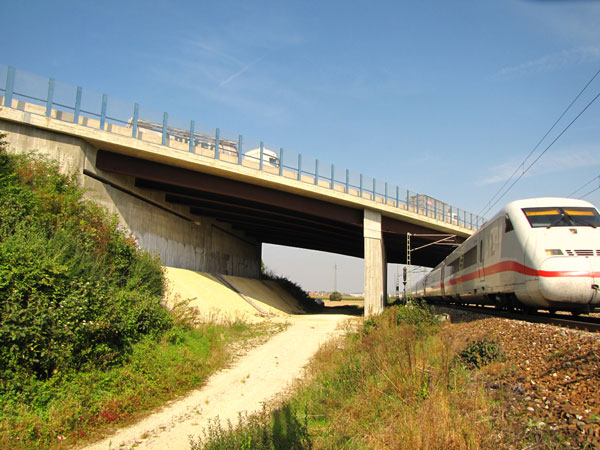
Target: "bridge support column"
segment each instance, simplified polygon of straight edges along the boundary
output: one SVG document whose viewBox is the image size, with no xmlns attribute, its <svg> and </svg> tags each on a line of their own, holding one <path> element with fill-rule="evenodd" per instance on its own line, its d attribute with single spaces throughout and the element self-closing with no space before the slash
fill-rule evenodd
<svg viewBox="0 0 600 450">
<path fill-rule="evenodd" d="M 364 212 L 364 313 L 366 317 L 373 315 L 382 313 L 387 296 L 387 262 L 384 243 L 381 228 L 381 222 L 382 218 L 381 213 L 373 210 L 365 209 Z"/>
</svg>

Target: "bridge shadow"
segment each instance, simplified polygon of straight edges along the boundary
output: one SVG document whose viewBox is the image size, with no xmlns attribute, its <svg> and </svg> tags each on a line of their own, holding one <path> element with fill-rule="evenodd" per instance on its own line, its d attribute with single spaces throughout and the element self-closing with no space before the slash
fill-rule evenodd
<svg viewBox="0 0 600 450">
<path fill-rule="evenodd" d="M 324 300 L 324 305 L 315 312 L 323 314 L 341 314 L 355 316 L 362 316 L 364 313 L 364 302 L 361 300 L 346 300 L 338 301 Z"/>
<path fill-rule="evenodd" d="M 337 306 L 325 306 L 317 312 L 324 314 L 339 314 L 355 316 L 362 316 L 364 312 L 364 307 L 357 305 L 341 305 Z"/>
</svg>

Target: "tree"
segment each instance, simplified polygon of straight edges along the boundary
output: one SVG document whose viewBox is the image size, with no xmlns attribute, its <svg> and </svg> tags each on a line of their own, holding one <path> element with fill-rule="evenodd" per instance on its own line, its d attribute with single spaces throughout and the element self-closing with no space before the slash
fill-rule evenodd
<svg viewBox="0 0 600 450">
<path fill-rule="evenodd" d="M 342 298 L 342 294 L 336 291 L 332 293 L 331 293 L 329 297 L 329 300 L 332 301 L 341 301 L 343 297 Z"/>
</svg>

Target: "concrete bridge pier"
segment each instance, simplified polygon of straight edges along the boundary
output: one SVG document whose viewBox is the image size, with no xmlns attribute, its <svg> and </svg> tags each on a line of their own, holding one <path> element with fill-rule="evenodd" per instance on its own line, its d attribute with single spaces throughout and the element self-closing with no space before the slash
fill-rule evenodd
<svg viewBox="0 0 600 450">
<path fill-rule="evenodd" d="M 382 216 L 380 212 L 368 209 L 364 209 L 364 313 L 365 317 L 382 313 L 387 297 L 387 261 L 381 226 Z"/>
</svg>

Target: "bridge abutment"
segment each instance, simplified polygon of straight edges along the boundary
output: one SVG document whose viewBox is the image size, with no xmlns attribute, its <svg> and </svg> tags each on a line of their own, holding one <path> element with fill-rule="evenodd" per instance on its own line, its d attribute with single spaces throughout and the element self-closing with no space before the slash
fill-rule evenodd
<svg viewBox="0 0 600 450">
<path fill-rule="evenodd" d="M 387 296 L 387 262 L 382 232 L 381 224 L 382 216 L 380 212 L 368 209 L 364 209 L 364 313 L 366 317 L 382 313 Z"/>
<path fill-rule="evenodd" d="M 76 175 L 81 186 L 87 190 L 86 197 L 107 208 L 109 212 L 116 215 L 121 226 L 135 235 L 140 247 L 159 255 L 164 265 L 202 272 L 258 278 L 260 273 L 262 243 L 225 223 L 206 217 L 191 215 L 188 209 L 166 202 L 164 193 L 148 189 L 137 187 L 135 177 L 106 172 L 96 168 L 97 148 L 80 138 L 9 121 L 0 120 L 0 132 L 6 132 L 10 151 L 22 153 L 33 152 L 47 156 L 57 162 L 61 172 Z"/>
</svg>

